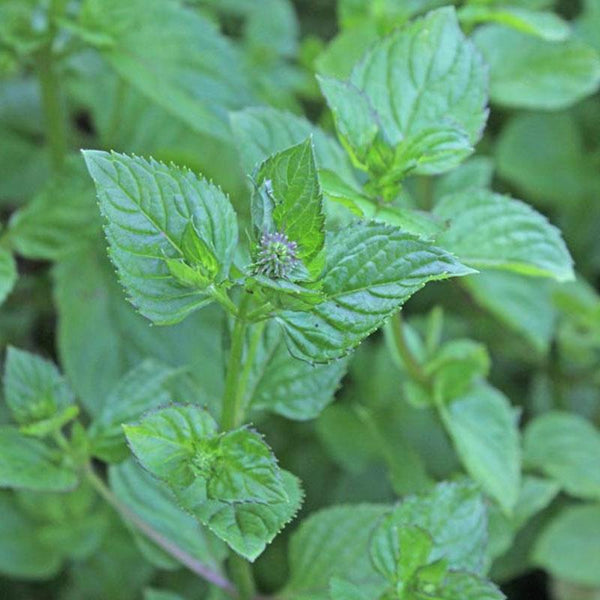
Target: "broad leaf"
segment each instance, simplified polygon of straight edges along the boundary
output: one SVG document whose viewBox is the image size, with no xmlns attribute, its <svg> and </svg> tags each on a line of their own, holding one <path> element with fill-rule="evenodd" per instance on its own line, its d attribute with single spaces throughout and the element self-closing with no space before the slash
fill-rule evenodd
<svg viewBox="0 0 600 600">
<path fill-rule="evenodd" d="M 347 367 L 347 361 L 343 359 L 324 365 L 313 365 L 294 357 L 288 352 L 279 328 L 271 325 L 266 329 L 261 341 L 260 349 L 247 386 L 248 393 L 247 400 L 249 407 L 254 410 L 265 410 L 296 420 L 307 420 L 317 417 L 325 407 L 333 400 L 333 396 Z"/>
<path fill-rule="evenodd" d="M 518 413 L 502 393 L 486 384 L 482 384 L 472 387 L 471 391 L 441 407 L 441 414 L 445 425 L 452 439 L 461 461 L 472 478 L 481 484 L 483 490 L 496 500 L 506 513 L 511 513 L 517 501 L 520 487 L 520 474 L 521 460 L 520 441 L 517 420 Z"/>
<path fill-rule="evenodd" d="M 532 559 L 535 564 L 543 568 L 555 577 L 585 586 L 596 587 L 600 585 L 600 549 L 598 542 L 600 535 L 600 504 L 582 504 L 566 508 L 556 515 L 543 530 L 536 542 L 533 552 Z"/>
<path fill-rule="evenodd" d="M 429 281 L 468 274 L 472 271 L 460 263 L 450 254 L 435 246 L 425 243 L 395 227 L 374 224 L 357 224 L 333 235 L 328 239 L 326 265 L 320 281 L 326 300 L 313 308 L 311 312 L 282 311 L 277 317 L 284 329 L 291 353 L 303 359 L 324 362 L 343 356 L 369 334 L 376 329 L 412 295 Z"/>
<path fill-rule="evenodd" d="M 394 573 L 401 553 L 397 533 L 400 528 L 419 527 L 430 535 L 433 540 L 433 549 L 429 557 L 431 561 L 445 559 L 450 569 L 465 570 L 481 575 L 486 567 L 487 521 L 485 505 L 482 496 L 472 484 L 464 483 L 441 483 L 429 494 L 421 496 L 408 496 L 403 502 L 381 521 L 374 535 L 370 554 L 376 561 L 381 572 Z"/>
<path fill-rule="evenodd" d="M 68 421 L 77 415 L 78 410 L 74 404 L 74 396 L 68 384 L 55 365 L 51 362 L 28 352 L 9 347 L 5 364 L 4 381 L 4 396 L 14 419 L 25 432 L 35 435 L 43 435 L 59 429 Z"/>
<path fill-rule="evenodd" d="M 237 502 L 231 503 L 214 500 L 201 501 L 193 487 L 187 490 L 178 490 L 176 494 L 178 501 L 184 509 L 190 512 L 236 552 L 248 560 L 254 561 L 286 524 L 294 518 L 303 501 L 303 493 L 298 479 L 289 472 L 281 470 L 281 478 L 284 492 L 287 497 L 287 501 L 272 502 L 267 504 L 258 502 Z"/>
<path fill-rule="evenodd" d="M 240 67 L 240 57 L 229 41 L 219 33 L 217 27 L 195 11 L 180 4 L 158 0 L 132 0 L 124 4 L 118 0 L 87 0 L 81 23 L 88 29 L 80 32 L 84 36 L 89 32 L 88 39 L 97 46 L 119 75 L 163 108 L 183 121 L 196 131 L 227 139 L 229 135 L 227 124 L 227 110 L 235 110 L 254 102 L 247 76 Z"/>
<path fill-rule="evenodd" d="M 536 418 L 527 426 L 524 437 L 524 459 L 526 466 L 533 468 L 556 480 L 565 491 L 577 497 L 600 501 L 600 433 L 589 421 L 575 414 L 553 411 Z"/>
<path fill-rule="evenodd" d="M 178 371 L 149 358 L 130 371 L 120 380 L 102 405 L 89 430 L 94 453 L 108 461 L 115 458 L 124 458 L 127 454 L 123 433 L 121 425 L 134 421 L 140 418 L 147 410 L 168 404 L 171 400 L 171 395 L 165 385 Z"/>
<path fill-rule="evenodd" d="M 559 231 L 548 222 L 546 218 L 522 202 L 503 195 L 480 189 L 450 195 L 443 198 L 435 207 L 434 214 L 441 218 L 449 221 L 449 228 L 435 240 L 440 246 L 457 255 L 461 261 L 476 268 L 491 268 L 508 270 L 530 275 L 547 276 L 563 281 L 573 278 L 572 260 Z"/>
<path fill-rule="evenodd" d="M 468 573 L 458 572 L 450 572 L 446 578 L 440 586 L 440 590 L 436 594 L 436 599 L 441 600 L 505 600 L 506 596 L 493 584 L 490 582 Z"/>
<path fill-rule="evenodd" d="M 3 303 L 6 298 L 12 290 L 18 277 L 16 264 L 13 256 L 11 252 L 5 248 L 0 248 L 0 304 Z"/>
<path fill-rule="evenodd" d="M 309 270 L 320 270 L 316 261 L 323 247 L 325 238 L 324 225 L 323 201 L 317 173 L 312 142 L 310 138 L 299 144 L 291 147 L 270 157 L 260 166 L 257 176 L 257 182 L 259 186 L 268 184 L 270 199 L 272 203 L 272 219 L 275 230 L 285 234 L 290 241 L 296 243 L 298 247 L 297 256 Z M 260 227 L 261 223 L 255 221 L 255 226 Z M 267 233 L 263 230 L 259 233 Z"/>
<path fill-rule="evenodd" d="M 491 77 L 490 96 L 493 102 L 506 106 L 533 109 L 555 110 L 568 107 L 586 96 L 594 93 L 600 84 L 600 57 L 592 48 L 574 39 L 561 42 L 549 42 L 496 25 L 479 28 L 474 35 L 474 41 L 481 50 L 490 68 Z"/>
<path fill-rule="evenodd" d="M 85 151 L 84 155 L 90 172 L 96 184 L 101 210 L 107 222 L 105 228 L 110 247 L 110 255 L 118 269 L 121 280 L 134 304 L 143 315 L 158 324 L 170 324 L 182 320 L 186 315 L 210 302 L 213 286 L 227 278 L 237 240 L 237 224 L 235 214 L 227 197 L 214 185 L 186 170 L 135 157 L 97 151 Z M 184 250 L 184 235 L 190 231 L 190 226 L 218 261 L 218 271 L 203 284 L 193 285 L 173 273 L 173 263 L 204 273 L 204 265 L 197 265 Z"/>
<path fill-rule="evenodd" d="M 224 545 L 217 540 L 190 515 L 183 511 L 178 505 L 175 497 L 165 485 L 155 479 L 136 464 L 134 460 L 129 460 L 119 465 L 110 468 L 109 477 L 111 488 L 120 501 L 169 542 L 177 546 L 185 555 L 185 560 L 190 558 L 199 562 L 208 567 L 219 570 L 226 552 Z M 163 568 L 173 568 L 181 564 L 155 546 L 149 549 L 150 542 L 137 533 L 136 538 L 141 551 L 153 562 L 157 562 L 157 553 L 161 556 L 159 565 Z"/>
<path fill-rule="evenodd" d="M 287 500 L 276 461 L 269 447 L 256 432 L 243 428 L 217 435 L 217 424 L 205 410 L 193 405 L 172 405 L 146 414 L 138 424 L 123 426 L 130 447 L 143 466 L 175 489 L 192 487 L 198 501 L 211 500 L 226 502 L 281 502 Z"/>
<path fill-rule="evenodd" d="M 0 426 L 0 488 L 20 488 L 43 491 L 64 491 L 74 488 L 78 479 L 73 467 L 65 463 L 61 453 L 57 450 L 52 449 L 40 440 L 23 435 L 15 427 L 7 426 Z"/>
<path fill-rule="evenodd" d="M 332 577 L 337 576 L 359 584 L 371 593 L 368 597 L 376 597 L 385 587 L 384 581 L 373 569 L 369 561 L 368 552 L 369 539 L 377 523 L 389 508 L 383 505 L 363 505 L 333 507 L 322 510 L 305 520 L 291 538 L 289 551 L 290 571 L 290 578 L 283 593 L 284 597 L 292 597 L 298 600 L 319 600 L 328 598 L 328 586 Z"/>
</svg>

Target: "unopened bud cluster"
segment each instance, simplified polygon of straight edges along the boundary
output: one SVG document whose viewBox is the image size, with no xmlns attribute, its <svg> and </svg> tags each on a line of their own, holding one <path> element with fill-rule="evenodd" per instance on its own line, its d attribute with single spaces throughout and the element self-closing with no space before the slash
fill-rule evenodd
<svg viewBox="0 0 600 600">
<path fill-rule="evenodd" d="M 297 245 L 295 241 L 290 241 L 284 233 L 280 232 L 264 233 L 260 239 L 253 267 L 255 273 L 264 275 L 273 279 L 289 277 L 293 269 L 298 264 L 297 249 Z"/>
</svg>

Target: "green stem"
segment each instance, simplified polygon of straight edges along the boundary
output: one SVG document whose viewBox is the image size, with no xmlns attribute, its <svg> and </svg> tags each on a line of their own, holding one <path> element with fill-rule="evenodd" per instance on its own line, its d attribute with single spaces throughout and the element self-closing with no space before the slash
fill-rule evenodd
<svg viewBox="0 0 600 600">
<path fill-rule="evenodd" d="M 392 328 L 394 343 L 410 376 L 416 381 L 428 388 L 430 384 L 428 377 L 415 357 L 408 345 L 405 334 L 403 321 L 400 311 L 392 318 Z"/>
<path fill-rule="evenodd" d="M 238 427 L 243 422 L 243 416 L 242 395 L 239 390 L 239 386 L 241 379 L 241 370 L 246 330 L 247 326 L 246 316 L 250 299 L 250 295 L 243 291 L 243 296 L 238 309 L 237 316 L 232 334 L 230 353 L 227 365 L 227 369 L 222 406 L 221 429 L 225 431 Z"/>
<path fill-rule="evenodd" d="M 133 525 L 154 543 L 193 572 L 215 586 L 220 588 L 232 597 L 239 597 L 233 584 L 224 576 L 201 563 L 155 529 L 131 510 L 118 499 L 95 472 L 89 464 L 85 472 L 88 481 L 105 501 L 112 506 L 121 517 Z"/>
<path fill-rule="evenodd" d="M 37 67 L 40 86 L 42 104 L 45 121 L 47 139 L 52 168 L 56 171 L 61 170 L 67 150 L 65 119 L 61 102 L 58 80 L 56 75 L 51 43 L 40 50 L 37 56 Z"/>
<path fill-rule="evenodd" d="M 255 594 L 256 590 L 252 571 L 249 563 L 244 559 L 235 553 L 231 553 L 228 563 L 230 575 L 235 584 L 240 600 L 251 600 L 256 597 Z"/>
</svg>

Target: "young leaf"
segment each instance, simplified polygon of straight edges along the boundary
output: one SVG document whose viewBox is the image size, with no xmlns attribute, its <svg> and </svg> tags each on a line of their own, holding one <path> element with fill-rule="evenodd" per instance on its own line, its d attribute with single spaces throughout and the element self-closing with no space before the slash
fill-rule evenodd
<svg viewBox="0 0 600 600">
<path fill-rule="evenodd" d="M 486 566 L 487 523 L 485 504 L 481 495 L 471 483 L 442 483 L 437 485 L 433 492 L 423 496 L 409 496 L 391 513 L 382 520 L 374 534 L 371 555 L 381 572 L 394 573 L 401 554 L 398 537 L 392 533 L 406 527 L 419 527 L 430 535 L 433 540 L 433 549 L 429 557 L 430 561 L 445 559 L 450 569 L 465 570 L 477 574 L 482 574 Z"/>
<path fill-rule="evenodd" d="M 445 196 L 436 206 L 433 213 L 438 217 L 449 221 L 449 228 L 435 240 L 440 246 L 455 254 L 464 262 L 476 268 L 491 268 L 508 270 L 530 275 L 546 276 L 565 281 L 573 278 L 572 260 L 559 231 L 544 217 L 522 202 L 490 191 L 480 189 Z"/>
<path fill-rule="evenodd" d="M 486 70 L 480 55 L 460 31 L 454 8 L 446 7 L 431 12 L 426 16 L 397 31 L 375 44 L 354 69 L 349 82 L 363 92 L 373 108 L 388 142 L 392 147 L 421 134 L 426 130 L 446 130 L 451 126 L 464 132 L 470 144 L 478 140 L 487 117 L 485 106 L 487 79 Z M 455 166 L 469 150 L 462 143 L 457 155 L 453 150 L 435 161 L 414 169 L 418 173 L 438 173 Z M 428 145 L 422 145 L 423 154 Z"/>
<path fill-rule="evenodd" d="M 505 600 L 506 596 L 492 583 L 469 573 L 459 572 L 450 572 L 441 584 L 436 596 L 437 600 Z"/>
<path fill-rule="evenodd" d="M 71 466 L 64 463 L 59 452 L 50 448 L 43 442 L 35 438 L 27 437 L 19 432 L 17 428 L 9 426 L 0 426 L 0 488 L 20 488 L 43 491 L 66 491 L 75 487 L 78 479 L 76 473 Z"/>
<path fill-rule="evenodd" d="M 288 352 L 279 328 L 270 324 L 264 333 L 259 353 L 248 383 L 248 406 L 253 410 L 265 410 L 296 420 L 306 420 L 316 418 L 331 400 L 347 368 L 347 361 L 343 359 L 324 365 L 313 365 L 295 358 Z"/>
<path fill-rule="evenodd" d="M 82 23 L 97 39 L 108 41 L 97 44 L 101 52 L 120 76 L 167 111 L 197 131 L 228 140 L 227 110 L 234 110 L 253 103 L 253 96 L 247 76 L 240 67 L 242 60 L 228 39 L 221 35 L 216 26 L 195 11 L 180 4 L 155 0 L 132 0 L 125 5 L 117 0 L 87 0 L 82 15 Z"/>
<path fill-rule="evenodd" d="M 73 393 L 64 378 L 53 363 L 28 352 L 9 347 L 5 363 L 4 384 L 4 396 L 14 419 L 21 427 L 22 431 L 32 435 L 44 435 L 54 430 L 58 430 L 67 422 L 77 415 L 78 410 L 74 403 Z"/>
<path fill-rule="evenodd" d="M 368 552 L 369 539 L 379 519 L 389 510 L 388 506 L 363 504 L 352 506 L 337 506 L 321 510 L 305 520 L 291 538 L 289 551 L 290 569 L 290 577 L 283 593 L 284 598 L 289 596 L 301 600 L 320 600 L 328 598 L 328 586 L 332 577 L 337 576 L 359 584 L 369 593 L 368 598 L 377 597 L 385 588 L 385 582 L 373 569 L 369 561 Z"/>
<path fill-rule="evenodd" d="M 229 200 L 216 186 L 196 176 L 189 171 L 136 157 L 97 151 L 84 151 L 87 166 L 96 184 L 101 211 L 107 221 L 105 229 L 110 245 L 110 255 L 117 267 L 121 280 L 133 303 L 143 315 L 158 324 L 171 324 L 182 320 L 186 315 L 210 302 L 214 286 L 226 279 L 237 243 L 237 224 L 235 214 Z M 168 261 L 178 261 L 195 269 L 196 263 L 185 255 L 184 245 L 189 253 L 190 224 L 201 239 L 201 243 L 218 262 L 218 273 L 211 269 L 214 275 L 193 288 L 170 270 Z M 199 272 L 204 278 L 207 265 L 203 263 Z M 202 261 L 213 261 L 205 255 Z"/>
<path fill-rule="evenodd" d="M 225 546 L 203 527 L 190 515 L 183 511 L 178 505 L 175 497 L 166 486 L 155 479 L 140 467 L 131 459 L 116 466 L 112 466 L 109 471 L 110 486 L 117 498 L 139 517 L 192 558 L 209 567 L 219 570 L 226 553 Z M 136 537 L 140 550 L 147 556 L 154 558 L 159 551 L 158 547 L 152 546 L 152 554 L 148 549 L 148 541 L 140 537 Z M 163 554 L 161 566 L 168 564 L 173 567 L 173 559 Z M 180 565 L 175 561 L 174 566 Z"/>
<path fill-rule="evenodd" d="M 506 513 L 510 514 L 514 508 L 519 494 L 521 457 L 519 433 L 517 423 L 517 412 L 502 393 L 488 385 L 483 383 L 473 387 L 471 391 L 440 408 L 443 420 L 461 460 L 470 476 L 482 486 L 483 490 L 496 500 Z"/>
<path fill-rule="evenodd" d="M 125 446 L 125 440 L 121 426 L 139 419 L 147 410 L 168 404 L 172 400 L 170 392 L 164 386 L 178 371 L 151 359 L 147 359 L 129 372 L 120 380 L 108 396 L 99 410 L 97 417 L 92 422 L 89 432 L 94 454 L 110 462 L 115 459 L 123 458 L 128 455 Z"/>
<path fill-rule="evenodd" d="M 600 501 L 600 432 L 587 420 L 575 414 L 556 411 L 552 411 L 538 417 L 529 424 L 524 435 L 524 461 L 526 466 L 540 471 L 557 481 L 565 491 L 577 497 Z"/>
<path fill-rule="evenodd" d="M 131 449 L 145 468 L 174 488 L 192 487 L 199 501 L 210 500 L 225 502 L 283 502 L 287 500 L 276 461 L 270 449 L 258 434 L 248 429 L 243 428 L 217 435 L 217 424 L 205 410 L 193 405 L 172 405 L 147 414 L 137 425 L 123 425 Z"/>
<path fill-rule="evenodd" d="M 310 271 L 317 271 L 312 274 L 317 275 L 320 270 L 317 260 L 323 248 L 325 236 L 324 227 L 323 201 L 317 174 L 312 142 L 310 138 L 303 142 L 270 157 L 260 166 L 256 180 L 259 186 L 270 182 L 269 195 L 273 203 L 272 210 L 272 218 L 275 231 L 283 233 L 291 242 L 295 242 L 298 247 L 297 256 Z M 263 223 L 255 223 L 259 228 Z M 263 230 L 261 234 L 268 233 Z"/>
<path fill-rule="evenodd" d="M 235 502 L 231 503 L 213 499 L 202 502 L 193 489 L 176 491 L 176 497 L 183 508 L 190 512 L 236 552 L 248 560 L 253 561 L 263 552 L 266 547 L 288 522 L 292 520 L 302 504 L 303 494 L 299 480 L 289 472 L 281 470 L 281 481 L 286 500 L 267 503 L 259 502 Z"/>
<path fill-rule="evenodd" d="M 13 256 L 11 252 L 5 248 L 0 248 L 0 304 L 2 304 L 13 288 L 18 277 L 16 264 Z"/>
<path fill-rule="evenodd" d="M 535 544 L 532 557 L 533 563 L 547 570 L 555 577 L 561 578 L 583 586 L 596 587 L 600 585 L 600 550 L 597 542 L 600 535 L 600 504 L 581 504 L 566 508 L 553 518 L 543 530 Z"/>
<path fill-rule="evenodd" d="M 474 41 L 481 50 L 490 67 L 491 79 L 490 94 L 492 101 L 505 106 L 532 109 L 555 110 L 568 107 L 586 96 L 595 92 L 600 84 L 600 57 L 592 48 L 574 39 L 558 43 L 545 41 L 501 26 L 489 25 L 478 29 L 474 35 Z"/>
<path fill-rule="evenodd" d="M 320 282 L 325 301 L 315 306 L 311 312 L 282 311 L 277 317 L 284 329 L 291 354 L 309 361 L 326 362 L 344 355 L 377 328 L 413 294 L 429 281 L 472 273 L 451 255 L 437 247 L 421 241 L 399 229 L 381 224 L 355 224 L 333 235 L 328 241 L 326 263 Z"/>
</svg>

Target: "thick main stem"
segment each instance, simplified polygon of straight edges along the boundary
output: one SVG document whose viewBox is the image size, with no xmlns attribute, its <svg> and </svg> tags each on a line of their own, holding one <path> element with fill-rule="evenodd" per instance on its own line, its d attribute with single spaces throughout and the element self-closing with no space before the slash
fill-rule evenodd
<svg viewBox="0 0 600 600">
<path fill-rule="evenodd" d="M 37 58 L 37 68 L 40 87 L 42 104 L 45 122 L 47 140 L 52 167 L 56 171 L 61 169 L 67 152 L 66 121 L 60 96 L 59 84 L 56 72 L 51 42 L 39 51 Z"/>
<path fill-rule="evenodd" d="M 153 542 L 176 559 L 190 570 L 210 583 L 220 588 L 233 597 L 238 597 L 235 586 L 224 576 L 201 563 L 159 532 L 132 511 L 117 498 L 94 471 L 90 465 L 85 471 L 87 479 L 95 489 L 117 512 L 123 519 L 131 523 Z"/>
</svg>

